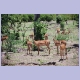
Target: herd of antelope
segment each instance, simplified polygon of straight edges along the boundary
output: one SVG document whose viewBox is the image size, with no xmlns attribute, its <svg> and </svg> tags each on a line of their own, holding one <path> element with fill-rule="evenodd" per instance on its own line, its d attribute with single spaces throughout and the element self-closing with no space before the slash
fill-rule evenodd
<svg viewBox="0 0 80 80">
<path fill-rule="evenodd" d="M 30 50 L 32 55 L 32 45 L 34 44 L 38 49 L 38 54 L 39 56 L 39 52 L 40 46 L 47 46 L 47 47 L 49 51 L 49 55 L 50 53 L 50 40 L 48 40 L 48 34 L 45 34 L 44 37 L 46 39 L 42 40 L 39 40 L 35 41 L 34 38 L 34 33 L 32 33 L 32 35 L 31 33 L 27 39 L 27 47 L 28 45 L 27 52 L 27 56 L 28 54 L 28 50 L 30 55 Z M 59 41 L 54 38 L 53 39 L 55 46 L 57 46 L 57 54 L 59 54 L 59 49 L 60 51 L 61 60 L 62 59 L 64 59 L 64 55 L 66 55 L 66 59 L 69 59 L 67 58 L 67 54 L 66 41 L 65 40 L 61 40 Z M 69 28 L 67 32 L 65 31 L 67 30 L 60 31 L 60 28 L 57 28 L 57 34 L 69 34 L 70 32 Z M 1 40 L 2 42 L 8 38 L 8 36 L 5 36 L 1 37 Z M 32 41 L 29 40 L 29 37 L 32 38 Z"/>
<path fill-rule="evenodd" d="M 49 51 L 49 55 L 50 53 L 50 40 L 48 40 L 48 34 L 45 34 L 44 37 L 46 39 L 42 40 L 39 40 L 35 41 L 34 38 L 34 33 L 33 33 L 28 36 L 33 39 L 31 40 L 33 41 L 29 41 L 29 39 L 27 39 L 27 43 L 28 47 L 27 50 L 27 55 L 29 50 L 29 55 L 31 50 L 32 50 L 32 45 L 33 43 L 36 47 L 37 45 L 38 50 L 38 54 L 39 56 L 39 52 L 40 46 L 47 46 L 47 47 Z M 66 55 L 66 59 L 69 59 L 67 58 L 67 54 L 66 41 L 65 40 L 61 40 L 59 41 L 54 38 L 53 39 L 53 40 L 55 44 L 56 47 L 57 45 L 57 54 L 59 54 L 59 49 L 60 51 L 61 60 L 62 59 L 64 59 L 64 55 Z M 65 28 L 62 32 L 59 27 L 58 29 L 57 27 L 57 34 L 65 34 L 63 35 L 71 33 L 70 32 L 69 28 L 67 32 Z M 60 50 L 59 48 L 60 46 Z M 32 53 L 32 52 L 31 51 L 31 53 Z"/>
</svg>

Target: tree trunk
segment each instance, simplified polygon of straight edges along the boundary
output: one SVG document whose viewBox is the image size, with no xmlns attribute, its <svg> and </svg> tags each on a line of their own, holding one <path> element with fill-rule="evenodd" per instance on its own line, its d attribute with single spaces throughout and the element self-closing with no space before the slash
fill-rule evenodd
<svg viewBox="0 0 80 80">
<path fill-rule="evenodd" d="M 35 14 L 34 17 L 34 40 L 37 40 L 36 31 L 35 21 L 36 22 L 37 22 L 40 16 L 40 14 Z M 38 49 L 34 44 L 33 46 L 33 50 L 38 50 Z"/>
<path fill-rule="evenodd" d="M 34 40 L 37 40 L 36 33 L 36 31 L 35 22 L 39 19 L 40 15 L 41 14 L 35 14 L 34 21 Z"/>
</svg>

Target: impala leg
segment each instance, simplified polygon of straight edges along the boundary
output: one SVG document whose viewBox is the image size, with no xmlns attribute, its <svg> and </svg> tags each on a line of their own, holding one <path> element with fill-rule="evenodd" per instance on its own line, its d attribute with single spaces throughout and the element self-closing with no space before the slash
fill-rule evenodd
<svg viewBox="0 0 80 80">
<path fill-rule="evenodd" d="M 38 56 L 39 54 L 39 46 L 38 48 Z"/>
<path fill-rule="evenodd" d="M 57 54 L 59 54 L 59 46 L 57 46 Z"/>
<path fill-rule="evenodd" d="M 32 44 L 31 46 L 31 56 L 32 54 Z"/>
<path fill-rule="evenodd" d="M 67 54 L 67 47 L 65 50 L 66 59 L 68 59 Z"/>
<path fill-rule="evenodd" d="M 62 50 L 60 50 L 60 55 L 62 60 Z"/>
<path fill-rule="evenodd" d="M 62 51 L 63 55 L 63 61 L 64 59 L 64 50 Z"/>
<path fill-rule="evenodd" d="M 49 56 L 50 54 L 50 47 L 48 45 L 47 47 L 49 51 Z"/>
<path fill-rule="evenodd" d="M 29 55 L 30 53 L 30 45 L 29 47 Z"/>
</svg>

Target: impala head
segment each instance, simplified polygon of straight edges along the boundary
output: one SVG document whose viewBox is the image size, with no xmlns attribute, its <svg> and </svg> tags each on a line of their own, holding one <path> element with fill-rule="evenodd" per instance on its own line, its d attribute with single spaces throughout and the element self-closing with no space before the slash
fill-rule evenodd
<svg viewBox="0 0 80 80">
<path fill-rule="evenodd" d="M 46 34 L 44 36 L 46 41 L 47 39 L 48 41 L 48 34 Z"/>
<path fill-rule="evenodd" d="M 66 41 L 65 40 L 61 40 L 61 44 L 65 44 L 66 46 Z"/>
<path fill-rule="evenodd" d="M 28 36 L 33 39 L 32 40 L 34 39 L 34 33 L 33 32 Z"/>
<path fill-rule="evenodd" d="M 57 31 L 58 32 L 60 32 L 60 28 L 58 26 Z"/>
<path fill-rule="evenodd" d="M 8 36 L 5 36 L 6 39 L 8 39 Z"/>
</svg>

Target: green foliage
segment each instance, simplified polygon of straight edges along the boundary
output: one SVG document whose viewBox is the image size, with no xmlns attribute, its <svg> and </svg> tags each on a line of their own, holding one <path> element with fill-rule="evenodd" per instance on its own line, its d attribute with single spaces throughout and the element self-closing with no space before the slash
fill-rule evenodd
<svg viewBox="0 0 80 80">
<path fill-rule="evenodd" d="M 27 16 L 29 15 L 23 15 L 22 20 L 24 22 L 28 22 L 29 17 Z"/>
<path fill-rule="evenodd" d="M 78 21 L 79 23 L 79 14 L 75 14 L 74 20 Z"/>
<path fill-rule="evenodd" d="M 43 40 L 44 39 L 44 35 L 46 32 L 47 31 L 46 24 L 42 23 L 38 21 L 36 22 L 34 22 L 34 26 L 36 30 L 35 34 L 36 33 L 36 35 L 35 35 L 37 40 Z"/>
<path fill-rule="evenodd" d="M 8 37 L 12 40 L 15 40 L 16 37 L 14 33 L 10 33 L 10 37 Z"/>
<path fill-rule="evenodd" d="M 1 14 L 1 25 L 4 26 L 8 23 L 8 14 Z"/>
<path fill-rule="evenodd" d="M 6 46 L 7 52 L 10 52 L 8 51 L 13 52 L 13 48 L 12 50 L 13 47 L 12 40 L 8 39 L 7 42 Z"/>
<path fill-rule="evenodd" d="M 47 14 L 46 17 L 46 21 L 48 21 L 48 22 L 52 20 L 53 20 L 53 15 L 49 14 Z"/>
<path fill-rule="evenodd" d="M 60 21 L 60 26 L 61 30 L 64 30 L 64 26 L 65 28 L 63 20 L 61 23 Z"/>
<path fill-rule="evenodd" d="M 68 40 L 69 39 L 69 35 L 68 34 L 66 35 L 62 34 L 58 34 L 56 37 L 57 40 Z"/>
<path fill-rule="evenodd" d="M 40 20 L 43 21 L 45 21 L 46 17 L 46 15 L 45 14 L 41 14 L 40 16 Z"/>
<path fill-rule="evenodd" d="M 32 14 L 28 14 L 28 21 L 30 22 L 34 20 L 34 15 Z"/>
<path fill-rule="evenodd" d="M 9 29 L 8 31 L 9 27 L 7 25 L 6 26 L 2 26 L 1 28 L 1 32 L 2 34 L 6 34 L 9 33 Z"/>
<path fill-rule="evenodd" d="M 26 46 L 27 45 L 27 41 L 26 39 L 23 43 L 23 46 Z"/>
<path fill-rule="evenodd" d="M 56 21 L 56 14 L 53 14 L 53 21 Z"/>
<path fill-rule="evenodd" d="M 13 22 L 26 22 L 30 21 L 28 22 L 34 21 L 34 14 L 1 14 L 1 24 L 4 25 L 5 25 L 9 22 L 13 24 L 15 23 Z M 79 14 L 58 14 L 58 16 L 55 15 L 57 14 L 40 14 L 40 20 L 43 21 L 47 21 L 56 20 L 58 24 L 59 23 L 63 20 L 65 21 L 69 20 L 73 20 L 73 19 L 77 21 L 79 21 Z"/>
<path fill-rule="evenodd" d="M 25 29 L 25 22 L 24 25 L 22 29 L 23 33 L 22 31 L 23 42 L 23 46 L 25 44 L 24 39 L 26 30 Z"/>
<path fill-rule="evenodd" d="M 63 18 L 62 19 L 61 15 L 58 15 L 56 18 L 56 22 L 58 23 L 62 22 Z"/>
<path fill-rule="evenodd" d="M 15 35 L 12 33 L 11 32 L 8 36 L 6 47 L 7 52 L 10 51 L 14 52 L 15 51 L 14 44 Z"/>
<path fill-rule="evenodd" d="M 16 32 L 15 35 L 15 40 L 19 40 L 19 32 Z"/>
<path fill-rule="evenodd" d="M 19 33 L 18 32 L 14 33 L 16 32 L 12 33 L 11 32 L 9 38 L 12 40 L 19 40 Z"/>
<path fill-rule="evenodd" d="M 48 21 L 48 22 L 52 20 L 53 20 L 53 14 L 41 14 L 40 16 L 40 20 L 43 21 Z"/>
</svg>

